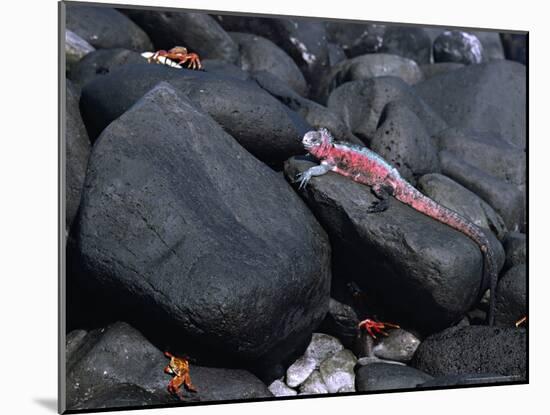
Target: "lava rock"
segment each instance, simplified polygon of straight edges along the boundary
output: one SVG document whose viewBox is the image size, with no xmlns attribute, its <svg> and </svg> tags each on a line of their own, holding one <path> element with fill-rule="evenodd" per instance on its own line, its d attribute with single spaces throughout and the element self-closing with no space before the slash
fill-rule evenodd
<svg viewBox="0 0 550 415">
<path fill-rule="evenodd" d="M 430 37 L 423 28 L 415 26 L 409 26 L 396 25 L 386 27 L 383 38 L 383 43 L 380 49 L 380 52 L 398 55 L 415 61 L 419 64 L 427 64 L 431 62 L 432 48 L 432 43 Z"/>
<path fill-rule="evenodd" d="M 336 300 L 331 297 L 329 304 L 329 310 L 322 324 L 319 329 L 322 332 L 338 338 L 346 348 L 351 349 L 354 345 L 357 333 L 357 328 L 360 320 L 353 308 Z"/>
<path fill-rule="evenodd" d="M 328 43 L 329 59 L 329 65 L 330 67 L 334 66 L 340 62 L 344 61 L 347 58 L 345 53 L 343 49 L 340 45 L 332 43 Z"/>
<path fill-rule="evenodd" d="M 385 363 L 373 363 L 368 365 L 359 367 L 356 373 L 356 389 L 361 392 L 391 390 L 400 389 L 411 389 L 433 378 L 431 376 L 421 371 L 411 367 Z"/>
<path fill-rule="evenodd" d="M 68 356 L 67 363 L 67 405 L 69 409 L 82 404 L 86 401 L 104 393 L 106 387 L 124 384 L 131 384 L 150 393 L 157 395 L 164 403 L 173 402 L 172 398 L 165 388 L 170 378 L 162 372 L 168 361 L 158 349 L 150 343 L 136 330 L 124 322 L 117 322 L 108 327 L 94 330 L 79 340 L 80 347 Z"/>
<path fill-rule="evenodd" d="M 95 388 L 92 396 L 85 401 L 76 405 L 70 409 L 79 410 L 88 410 L 127 407 L 135 407 L 155 405 L 159 405 L 169 403 L 178 403 L 177 398 L 168 399 L 164 399 L 136 385 L 123 383 L 112 385 L 99 385 Z"/>
<path fill-rule="evenodd" d="M 364 80 L 384 76 L 393 76 L 401 79 L 411 85 L 422 81 L 422 73 L 417 64 L 413 61 L 399 56 L 387 54 L 367 54 L 343 61 L 334 66 L 323 78 L 320 84 L 320 97 L 323 103 L 333 90 L 344 83 L 359 80 Z"/>
<path fill-rule="evenodd" d="M 461 63 L 467 65 L 481 63 L 484 59 L 484 50 L 480 41 L 474 34 L 457 30 L 445 31 L 438 36 L 434 41 L 433 46 L 433 56 L 435 62 L 452 62 Z"/>
<path fill-rule="evenodd" d="M 479 196 L 493 207 L 497 213 L 501 216 L 509 230 L 515 231 L 523 229 L 525 225 L 525 206 L 524 208 L 525 196 L 523 190 L 519 187 L 508 183 L 489 174 L 484 171 L 477 168 L 464 159 L 455 156 L 448 151 L 442 151 L 439 153 L 441 170 L 443 174 L 451 178 Z"/>
<path fill-rule="evenodd" d="M 123 48 L 141 52 L 151 50 L 152 44 L 147 34 L 129 19 L 117 10 L 108 7 L 86 6 L 69 3 L 65 5 L 66 9 L 66 28 L 75 33 L 97 49 L 119 48 Z"/>
<path fill-rule="evenodd" d="M 420 66 L 424 79 L 428 79 L 443 73 L 446 73 L 458 69 L 462 68 L 466 65 L 460 63 L 450 62 L 439 62 L 441 63 L 428 64 Z"/>
<path fill-rule="evenodd" d="M 131 399 L 137 399 L 136 404 L 148 404 L 153 400 L 157 403 L 175 403 L 174 397 L 166 390 L 170 377 L 162 371 L 168 363 L 168 359 L 139 332 L 125 322 L 117 322 L 105 328 L 93 330 L 83 340 L 84 344 L 68 364 L 67 381 L 68 409 L 84 408 L 91 409 L 96 405 L 110 405 L 117 406 Z M 272 396 L 266 386 L 252 374 L 244 370 L 203 367 L 190 363 L 190 375 L 197 392 L 191 392 L 182 387 L 179 392 L 185 401 L 205 401 L 239 399 L 247 399 Z M 115 394 L 106 393 L 111 388 L 123 391 L 118 402 Z"/>
<path fill-rule="evenodd" d="M 274 382 L 270 384 L 268 388 L 271 393 L 275 396 L 277 397 L 282 396 L 292 396 L 297 395 L 297 391 L 287 386 L 283 381 L 279 380 L 275 380 Z"/>
<path fill-rule="evenodd" d="M 237 44 L 240 52 L 240 64 L 242 69 L 248 71 L 267 71 L 289 85 L 297 94 L 304 95 L 307 93 L 307 87 L 305 79 L 298 67 L 286 52 L 269 40 L 260 36 L 245 33 L 231 32 L 230 35 Z"/>
<path fill-rule="evenodd" d="M 435 172 L 439 170 L 437 147 L 419 118 L 408 106 L 404 101 L 392 101 L 385 106 L 380 118 L 378 127 L 370 144 L 370 148 L 396 167 L 402 177 L 414 185 L 416 178 L 423 174 Z"/>
<path fill-rule="evenodd" d="M 232 77 L 244 81 L 250 80 L 251 78 L 250 74 L 246 71 L 242 69 L 234 64 L 222 60 L 216 59 L 206 59 L 202 61 L 203 70 L 208 73 L 212 74 L 216 74 L 223 77 Z"/>
<path fill-rule="evenodd" d="M 411 360 L 416 350 L 420 343 L 420 341 L 414 334 L 402 329 L 390 330 L 387 337 L 380 338 L 373 348 L 373 352 L 375 356 L 383 359 L 401 362 L 407 362 Z"/>
<path fill-rule="evenodd" d="M 325 359 L 320 365 L 319 371 L 329 393 L 346 392 L 355 392 L 355 376 L 354 369 L 357 359 L 350 350 L 344 349 Z"/>
<path fill-rule="evenodd" d="M 184 46 L 191 52 L 197 53 L 201 59 L 217 59 L 236 64 L 239 58 L 238 46 L 211 16 L 205 13 L 195 13 L 161 10 L 123 9 L 122 11 L 148 34 L 152 40 L 156 49 L 168 50 L 175 46 Z"/>
<path fill-rule="evenodd" d="M 466 374 L 462 375 L 450 375 L 437 377 L 417 386 L 420 388 L 432 388 L 437 387 L 437 388 L 454 386 L 471 385 L 484 385 L 488 384 L 512 382 L 522 380 L 522 376 L 505 376 L 493 374 Z"/>
<path fill-rule="evenodd" d="M 412 92 L 411 88 L 401 79 L 394 77 L 380 77 L 367 80 L 348 82 L 335 89 L 331 94 L 327 102 L 327 107 L 336 114 L 340 116 L 352 132 L 368 145 L 374 136 L 383 110 L 387 103 L 397 100 L 403 100 L 422 122 L 431 137 L 449 126 L 430 108 Z"/>
<path fill-rule="evenodd" d="M 139 53 L 125 49 L 116 48 L 118 49 L 100 49 L 85 56 L 75 67 L 71 74 L 71 80 L 81 87 L 97 76 L 105 75 L 111 72 L 113 68 L 127 64 L 144 64 L 146 61 Z"/>
<path fill-rule="evenodd" d="M 70 74 L 74 66 L 85 56 L 89 53 L 95 50 L 95 48 L 75 33 L 69 30 L 65 30 L 65 47 L 66 69 L 66 73 Z"/>
<path fill-rule="evenodd" d="M 149 92 L 105 130 L 96 143 L 90 160 L 75 237 L 83 281 L 100 287 L 112 295 L 118 305 L 123 305 L 145 330 L 154 330 L 164 325 L 179 333 L 178 342 L 195 344 L 203 355 L 220 355 L 250 361 L 262 358 L 267 363 L 280 361 L 305 340 L 322 320 L 328 309 L 330 278 L 330 248 L 324 232 L 305 206 L 281 177 L 249 154 L 217 124 L 164 82 Z"/>
<path fill-rule="evenodd" d="M 499 214 L 481 198 L 461 185 L 449 178 L 439 174 L 428 174 L 421 177 L 418 182 L 418 189 L 425 194 L 440 204 L 453 210 L 469 220 L 473 223 L 478 226 L 492 231 L 499 240 L 503 239 L 507 232 L 505 223 Z"/>
<path fill-rule="evenodd" d="M 526 181 L 526 153 L 519 147 L 508 143 L 492 133 L 487 133 L 471 131 L 465 131 L 455 128 L 450 128 L 441 132 L 437 137 L 440 149 L 449 151 L 456 156 L 468 161 L 468 163 L 508 183 L 519 185 L 525 185 Z"/>
<path fill-rule="evenodd" d="M 369 53 L 374 53 L 379 52 L 383 44 L 383 38 L 386 27 L 385 25 L 368 23 L 360 23 L 337 21 L 327 21 L 325 24 L 328 41 L 341 46 L 347 56 L 351 58 Z"/>
<path fill-rule="evenodd" d="M 507 33 L 500 33 L 501 40 L 503 44 L 504 52 L 506 59 L 518 62 L 524 65 L 528 64 L 527 63 L 527 48 L 528 50 L 527 41 L 527 34 Z"/>
<path fill-rule="evenodd" d="M 420 330 L 431 331 L 440 330 L 460 319 L 479 297 L 483 258 L 478 246 L 466 236 L 422 214 L 392 198 L 386 211 L 375 214 L 367 214 L 365 209 L 377 200 L 369 188 L 330 171 L 327 175 L 312 178 L 306 187 L 299 192 L 329 235 L 333 251 L 333 272 L 335 280 L 355 281 L 360 288 L 368 289 L 370 297 L 380 302 L 379 318 L 388 321 L 396 321 Z M 311 162 L 292 158 L 285 163 L 286 179 L 293 182 L 297 174 L 313 166 Z M 498 258 L 497 263 L 502 264 L 505 257 L 496 239 L 488 235 Z"/>
<path fill-rule="evenodd" d="M 525 148 L 526 142 L 526 76 L 525 67 L 517 63 L 503 60 L 467 66 L 432 78 L 419 83 L 413 87 L 414 91 L 452 127 L 456 127 L 468 131 L 482 131 L 491 132 L 501 137 L 506 141 L 519 147 Z"/>
<path fill-rule="evenodd" d="M 297 360 L 287 369 L 286 378 L 286 383 L 290 388 L 295 388 L 305 381 L 311 374 L 320 364 L 312 357 L 302 356 Z"/>
<path fill-rule="evenodd" d="M 324 22 L 309 19 L 289 18 L 278 18 L 248 17 L 244 19 L 240 16 L 217 16 L 218 22 L 228 31 L 250 33 L 264 37 L 270 40 L 287 53 L 293 59 L 300 69 L 311 87 L 310 95 L 317 96 L 316 87 L 320 79 L 329 66 L 329 54 L 327 37 Z"/>
<path fill-rule="evenodd" d="M 66 161 L 65 168 L 65 176 L 66 186 L 65 190 L 66 204 L 66 218 L 65 225 L 68 229 L 75 218 L 80 202 L 81 194 L 85 178 L 86 170 L 91 148 L 89 140 L 79 110 L 79 91 L 68 79 L 66 82 L 66 101 L 65 148 Z"/>
<path fill-rule="evenodd" d="M 507 270 L 517 265 L 527 263 L 527 258 L 526 235 L 522 233 L 516 232 L 509 232 L 503 242 L 504 247 L 506 255 L 505 263 L 503 269 Z"/>
<path fill-rule="evenodd" d="M 318 103 L 302 97 L 281 81 L 268 72 L 262 71 L 252 73 L 255 80 L 259 86 L 286 106 L 300 115 L 312 127 L 316 129 L 323 128 L 327 128 L 336 137 L 340 140 L 346 141 L 357 144 L 362 144 L 361 140 L 354 135 L 340 117 L 332 111 Z"/>
<path fill-rule="evenodd" d="M 481 43 L 483 48 L 483 56 L 485 61 L 496 60 L 500 60 L 505 59 L 504 50 L 503 45 L 498 32 L 494 31 L 474 31 L 470 32 L 477 37 Z"/>
<path fill-rule="evenodd" d="M 299 389 L 300 391 L 300 395 L 317 394 L 321 394 L 328 393 L 327 387 L 323 380 L 323 378 L 319 370 L 314 370 L 308 378 L 301 384 Z"/>
<path fill-rule="evenodd" d="M 527 367 L 526 331 L 524 329 L 491 327 L 485 326 L 469 326 L 467 327 L 453 327 L 426 338 L 418 348 L 412 361 L 413 366 L 434 376 L 469 374 L 473 373 L 480 374 L 517 375 L 525 378 Z"/>
<path fill-rule="evenodd" d="M 184 69 L 174 69 L 161 65 L 144 64 L 120 66 L 105 76 L 95 78 L 82 89 L 81 109 L 86 126 L 92 140 L 111 122 L 120 116 L 159 81 L 168 80 L 173 87 L 210 115 L 245 148 L 258 158 L 271 164 L 279 164 L 291 155 L 304 153 L 300 138 L 311 128 L 298 114 L 290 110 L 253 83 L 206 73 Z"/>
<path fill-rule="evenodd" d="M 497 325 L 515 327 L 515 323 L 527 314 L 527 306 L 526 302 L 527 288 L 527 272 L 525 264 L 515 266 L 507 271 L 500 279 L 497 287 L 496 296 L 496 300 L 495 321 Z"/>
</svg>

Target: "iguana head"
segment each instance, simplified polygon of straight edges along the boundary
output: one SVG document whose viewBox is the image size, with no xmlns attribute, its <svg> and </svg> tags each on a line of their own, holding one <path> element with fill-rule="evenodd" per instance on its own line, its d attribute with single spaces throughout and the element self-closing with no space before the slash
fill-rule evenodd
<svg viewBox="0 0 550 415">
<path fill-rule="evenodd" d="M 327 129 L 321 128 L 322 129 L 310 131 L 305 134 L 302 140 L 304 147 L 307 151 L 313 155 L 318 158 L 322 158 L 326 156 L 328 150 L 332 148 L 333 144 L 333 140 L 331 135 Z"/>
</svg>

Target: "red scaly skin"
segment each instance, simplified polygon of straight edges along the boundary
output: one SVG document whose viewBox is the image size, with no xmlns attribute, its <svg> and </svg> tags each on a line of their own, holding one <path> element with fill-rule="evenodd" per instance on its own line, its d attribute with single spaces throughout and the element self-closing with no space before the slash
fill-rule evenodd
<svg viewBox="0 0 550 415">
<path fill-rule="evenodd" d="M 495 294 L 497 279 L 497 268 L 493 251 L 485 234 L 475 225 L 457 213 L 439 204 L 420 192 L 400 176 L 399 172 L 379 155 L 367 148 L 341 142 L 334 142 L 329 132 L 325 129 L 307 132 L 302 141 L 306 150 L 321 162 L 321 166 L 314 167 L 300 175 L 301 181 L 300 187 L 304 186 L 312 176 L 320 175 L 332 170 L 355 181 L 372 187 L 374 192 L 378 195 L 384 192 L 388 192 L 398 200 L 410 206 L 420 212 L 463 233 L 474 241 L 478 245 L 484 256 L 484 280 L 488 279 L 490 283 L 491 297 L 487 323 L 492 326 L 494 322 Z"/>
</svg>

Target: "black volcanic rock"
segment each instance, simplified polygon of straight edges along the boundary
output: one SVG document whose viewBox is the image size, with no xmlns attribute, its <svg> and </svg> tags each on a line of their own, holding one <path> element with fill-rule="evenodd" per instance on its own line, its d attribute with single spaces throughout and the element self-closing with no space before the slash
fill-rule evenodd
<svg viewBox="0 0 550 415">
<path fill-rule="evenodd" d="M 116 310 L 125 309 L 143 331 L 152 332 L 162 325 L 168 326 L 164 333 L 178 332 L 173 344 L 195 344 L 201 353 L 249 361 L 260 359 L 278 362 L 306 340 L 328 311 L 330 276 L 330 247 L 324 232 L 300 199 L 280 176 L 248 153 L 211 118 L 191 104 L 187 98 L 165 83 L 150 91 L 126 112 L 108 126 L 95 143 L 89 164 L 77 226 L 74 230 L 76 261 L 80 266 L 80 283 L 100 288 L 96 302 L 106 302 L 113 297 Z"/>
<path fill-rule="evenodd" d="M 437 76 L 416 84 L 412 89 L 452 127 L 456 127 L 464 130 L 490 132 L 494 133 L 509 143 L 525 149 L 526 141 L 526 72 L 524 66 L 514 62 L 502 60 L 468 66 Z"/>
<path fill-rule="evenodd" d="M 87 6 L 76 4 L 66 3 L 66 28 L 72 31 L 85 40 L 97 49 L 118 48 L 123 48 L 141 52 L 147 51 L 152 49 L 152 44 L 147 34 L 123 14 L 113 8 L 97 6 Z"/>
<path fill-rule="evenodd" d="M 372 305 L 381 320 L 398 322 L 403 326 L 408 325 L 422 331 L 440 330 L 459 320 L 478 300 L 480 293 L 482 266 L 482 255 L 478 246 L 466 236 L 422 214 L 392 198 L 386 211 L 372 214 L 366 212 L 368 206 L 377 200 L 368 187 L 335 173 L 329 173 L 320 177 L 314 177 L 300 193 L 329 235 L 333 250 L 333 283 L 352 280 L 370 296 L 379 305 Z M 293 181 L 298 174 L 315 164 L 292 157 L 285 165 L 286 180 Z M 494 236 L 488 234 L 497 256 L 497 263 L 500 267 L 504 260 L 503 250 Z"/>
<path fill-rule="evenodd" d="M 86 169 L 90 152 L 90 143 L 80 113 L 78 104 L 80 96 L 78 89 L 67 79 L 66 88 L 66 117 L 65 132 L 66 166 L 65 170 L 66 192 L 66 221 L 65 226 L 68 228 L 76 215 L 80 202 L 81 193 L 85 178 Z"/>
<path fill-rule="evenodd" d="M 306 95 L 307 91 L 307 87 L 305 79 L 300 70 L 290 56 L 271 41 L 260 36 L 245 33 L 231 32 L 229 34 L 238 45 L 240 54 L 240 64 L 242 69 L 250 72 L 259 71 L 266 71 L 275 76 L 287 84 L 297 93 L 301 95 Z"/>
<path fill-rule="evenodd" d="M 478 64 L 485 60 L 484 55 L 484 49 L 479 39 L 474 34 L 457 30 L 445 31 L 438 36 L 434 41 L 433 46 L 433 54 L 435 62 L 452 62 L 466 64 Z"/>
<path fill-rule="evenodd" d="M 176 46 L 186 47 L 189 52 L 197 53 L 201 59 L 218 59 L 233 63 L 238 62 L 239 54 L 237 45 L 212 17 L 205 13 L 191 13 L 178 11 L 130 9 L 120 9 L 124 13 L 146 32 L 154 43 L 155 50 L 163 49 L 168 50 Z"/>
<path fill-rule="evenodd" d="M 525 378 L 527 367 L 526 331 L 524 329 L 491 327 L 485 326 L 467 326 L 465 327 L 453 327 L 424 339 L 416 352 L 412 362 L 413 366 L 434 376 L 469 374 L 493 374 L 509 376 L 516 375 Z"/>
<path fill-rule="evenodd" d="M 290 110 L 252 82 L 241 81 L 235 78 L 184 69 L 176 69 L 165 66 L 145 63 L 140 65 L 127 65 L 116 68 L 107 75 L 96 78 L 84 86 L 80 105 L 85 124 L 92 140 L 111 122 L 121 115 L 149 90 L 159 82 L 164 80 L 169 82 L 175 89 L 205 111 L 242 145 L 255 156 L 271 164 L 280 164 L 291 155 L 304 153 L 300 138 L 311 128 L 296 112 Z"/>
</svg>

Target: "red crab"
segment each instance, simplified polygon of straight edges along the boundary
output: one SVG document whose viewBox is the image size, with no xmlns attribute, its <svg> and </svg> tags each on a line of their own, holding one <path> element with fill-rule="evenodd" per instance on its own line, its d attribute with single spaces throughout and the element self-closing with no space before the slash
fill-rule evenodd
<svg viewBox="0 0 550 415">
<path fill-rule="evenodd" d="M 389 328 L 393 328 L 397 329 L 401 326 L 391 323 L 383 322 L 378 322 L 371 319 L 367 319 L 362 321 L 358 324 L 359 329 L 365 328 L 370 336 L 375 339 L 376 338 L 376 334 L 381 334 L 385 336 L 389 335 L 383 329 Z"/>
<path fill-rule="evenodd" d="M 199 56 L 195 53 L 188 53 L 187 48 L 180 46 L 176 46 L 167 51 L 165 50 L 160 50 L 154 53 L 148 60 L 150 62 L 163 63 L 159 61 L 159 57 L 164 57 L 173 61 L 181 65 L 188 61 L 188 68 L 193 69 L 201 69 L 202 67 Z"/>
<path fill-rule="evenodd" d="M 173 376 L 174 376 L 170 381 L 167 388 L 171 394 L 177 395 L 180 388 L 183 384 L 189 391 L 195 392 L 198 390 L 192 385 L 190 376 L 189 371 L 189 363 L 187 358 L 180 358 L 173 355 L 169 352 L 164 352 L 166 357 L 170 358 L 169 364 L 164 368 L 164 372 Z"/>
</svg>

